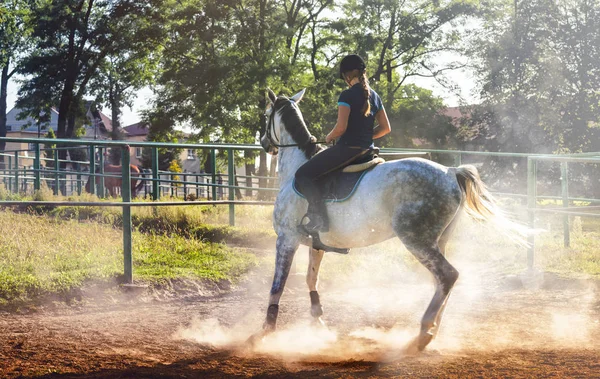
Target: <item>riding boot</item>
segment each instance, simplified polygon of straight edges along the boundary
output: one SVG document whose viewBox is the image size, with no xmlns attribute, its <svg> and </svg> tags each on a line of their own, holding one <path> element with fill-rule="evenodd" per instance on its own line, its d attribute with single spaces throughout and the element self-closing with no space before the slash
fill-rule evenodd
<svg viewBox="0 0 600 379">
<path fill-rule="evenodd" d="M 310 233 L 317 232 L 329 232 L 329 223 L 326 206 L 324 202 L 321 201 L 317 203 L 310 203 L 308 209 L 307 214 L 303 217 L 303 221 L 307 218 L 309 221 L 305 224 L 303 223 L 303 226 L 306 231 Z"/>
</svg>

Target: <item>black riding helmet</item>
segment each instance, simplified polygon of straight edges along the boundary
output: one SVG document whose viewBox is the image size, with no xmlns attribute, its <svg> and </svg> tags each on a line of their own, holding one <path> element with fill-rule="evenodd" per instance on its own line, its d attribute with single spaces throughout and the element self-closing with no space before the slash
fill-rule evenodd
<svg viewBox="0 0 600 379">
<path fill-rule="evenodd" d="M 351 54 L 343 58 L 340 64 L 340 78 L 344 79 L 343 74 L 356 69 L 361 73 L 365 71 L 366 65 L 364 61 L 360 56 L 355 54 Z"/>
</svg>

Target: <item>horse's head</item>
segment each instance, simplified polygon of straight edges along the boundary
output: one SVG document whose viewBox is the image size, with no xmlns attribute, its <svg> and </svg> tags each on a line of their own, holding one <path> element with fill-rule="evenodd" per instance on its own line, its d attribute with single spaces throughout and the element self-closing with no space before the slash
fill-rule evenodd
<svg viewBox="0 0 600 379">
<path fill-rule="evenodd" d="M 267 153 L 276 155 L 280 147 L 297 147 L 304 151 L 308 157 L 313 155 L 316 148 L 314 137 L 309 133 L 300 110 L 297 104 L 301 101 L 305 92 L 305 88 L 290 98 L 283 96 L 278 97 L 268 88 L 268 100 L 265 114 L 267 118 L 265 128 L 261 137 L 261 144 Z"/>
</svg>

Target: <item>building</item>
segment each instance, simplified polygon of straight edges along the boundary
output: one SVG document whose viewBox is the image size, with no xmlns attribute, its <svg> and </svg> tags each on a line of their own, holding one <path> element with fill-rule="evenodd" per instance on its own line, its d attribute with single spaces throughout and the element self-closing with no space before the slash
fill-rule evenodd
<svg viewBox="0 0 600 379">
<path fill-rule="evenodd" d="M 16 138 L 35 138 L 44 137 L 48 129 L 57 130 L 58 122 L 58 112 L 53 107 L 50 111 L 50 119 L 46 124 L 42 124 L 30 117 L 20 120 L 19 117 L 20 109 L 14 108 L 7 113 L 7 137 Z M 19 156 L 34 157 L 33 152 L 35 148 L 34 144 L 9 142 L 5 145 L 5 156 L 13 156 L 15 150 L 23 151 Z M 24 159 L 22 163 L 25 165 L 33 165 L 33 159 Z"/>
</svg>

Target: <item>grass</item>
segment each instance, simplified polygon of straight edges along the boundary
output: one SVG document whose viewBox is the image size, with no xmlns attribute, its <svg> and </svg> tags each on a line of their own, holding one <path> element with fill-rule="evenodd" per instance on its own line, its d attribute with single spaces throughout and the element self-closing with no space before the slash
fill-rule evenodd
<svg viewBox="0 0 600 379">
<path fill-rule="evenodd" d="M 83 223 L 5 211 L 0 213 L 0 230 L 4 231 L 0 243 L 0 304 L 5 305 L 15 302 L 26 303 L 49 294 L 61 294 L 82 286 L 88 281 L 99 280 L 113 280 L 121 276 L 123 271 L 122 244 L 122 232 L 108 225 L 97 223 Z M 253 254 L 223 245 L 180 236 L 152 235 L 135 232 L 134 237 L 134 278 L 141 281 L 153 281 L 172 278 L 189 278 L 215 281 L 220 280 L 236 281 L 258 261 Z"/>
<path fill-rule="evenodd" d="M 134 273 L 138 278 L 157 280 L 181 278 L 235 281 L 247 272 L 249 268 L 258 262 L 255 256 L 238 249 L 233 249 L 221 244 L 209 243 L 194 239 L 185 238 L 181 236 L 175 236 L 169 237 L 153 235 L 145 236 L 139 234 L 134 242 L 136 247 L 134 253 Z"/>
<path fill-rule="evenodd" d="M 229 227 L 229 207 L 225 205 L 214 206 L 210 205 L 186 205 L 181 199 L 175 198 L 163 197 L 161 201 L 181 201 L 182 206 L 132 207 L 132 223 L 134 228 L 144 233 L 149 233 L 165 235 L 179 235 L 206 241 L 239 244 L 249 247 L 262 247 L 271 242 L 275 235 L 273 231 L 271 219 L 273 206 L 236 206 L 236 227 Z M 93 222 L 107 224 L 117 228 L 122 228 L 122 211 L 120 207 L 80 206 L 60 206 L 56 207 L 23 205 L 9 208 L 21 213 L 42 215 L 59 220 L 70 220 L 82 222 Z M 114 199 L 100 199 L 94 195 L 85 193 L 79 196 L 56 196 L 45 186 L 31 196 L 23 196 L 9 193 L 0 184 L 0 200 L 49 201 L 104 202 L 114 201 Z M 137 202 L 149 202 L 138 198 Z"/>
<path fill-rule="evenodd" d="M 30 207 L 0 211 L 0 228 L 4 231 L 0 243 L 0 304 L 33 301 L 48 294 L 65 293 L 90 281 L 113 281 L 122 275 L 122 252 L 121 209 L 117 207 Z M 136 280 L 151 282 L 182 278 L 218 281 L 237 281 L 256 264 L 273 265 L 274 234 L 271 222 L 272 206 L 236 206 L 236 227 L 228 226 L 228 206 L 198 206 L 154 207 L 133 207 L 134 241 L 134 276 Z M 570 276 L 586 275 L 600 278 L 600 219 L 571 217 L 571 248 L 562 247 L 562 217 L 542 214 L 535 224 L 547 230 L 536 238 L 536 264 L 543 270 Z M 526 269 L 527 249 L 519 247 L 496 231 L 464 219 L 449 244 L 448 260 L 459 265 L 463 262 L 473 263 L 505 273 L 518 273 Z M 398 273 L 424 270 L 422 266 L 397 240 L 393 240 L 372 247 L 352 250 L 352 258 L 328 253 L 321 271 L 323 278 L 340 276 L 354 279 L 358 273 L 385 280 L 397 280 Z M 264 247 L 271 253 L 259 258 L 231 245 Z M 59 197 L 58 200 L 83 201 L 98 201 L 97 197 L 86 194 L 74 197 Z M 57 200 L 48 190 L 41 190 L 32 197 L 38 200 Z M 0 199 L 26 200 L 16 195 L 11 195 L 0 188 Z M 518 204 L 502 204 L 506 208 L 520 209 Z M 305 248 L 296 257 L 305 257 Z M 520 217 L 525 216 L 521 205 Z M 302 258 L 298 267 L 303 269 Z"/>
<path fill-rule="evenodd" d="M 548 231 L 539 238 L 539 242 L 536 246 L 536 256 L 541 266 L 547 271 L 554 272 L 566 276 L 576 274 L 589 275 L 600 278 L 600 219 L 592 218 L 570 217 L 570 247 L 564 247 L 562 216 L 552 216 L 546 218 L 542 226 Z"/>
</svg>

